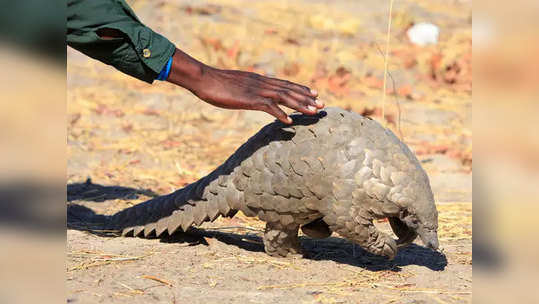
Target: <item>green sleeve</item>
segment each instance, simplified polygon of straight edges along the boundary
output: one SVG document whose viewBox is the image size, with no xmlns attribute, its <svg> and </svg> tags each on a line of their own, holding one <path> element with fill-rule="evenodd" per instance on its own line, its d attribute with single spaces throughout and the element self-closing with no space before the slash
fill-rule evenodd
<svg viewBox="0 0 539 304">
<path fill-rule="evenodd" d="M 67 0 L 67 45 L 91 57 L 114 67 L 122 72 L 149 83 L 155 79 L 175 50 L 175 46 L 169 40 L 142 24 L 129 6 L 122 0 Z M 123 33 L 123 37 L 111 39 L 101 39 L 96 32 L 101 28 L 115 29 Z"/>
</svg>

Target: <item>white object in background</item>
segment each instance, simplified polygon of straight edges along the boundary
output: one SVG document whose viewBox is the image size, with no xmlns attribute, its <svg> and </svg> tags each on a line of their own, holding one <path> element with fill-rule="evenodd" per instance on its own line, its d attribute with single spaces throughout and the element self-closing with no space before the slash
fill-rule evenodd
<svg viewBox="0 0 539 304">
<path fill-rule="evenodd" d="M 436 44 L 438 41 L 439 29 L 436 25 L 429 23 L 419 23 L 414 25 L 407 31 L 407 35 L 409 39 L 412 43 L 417 45 L 424 46 L 428 44 Z"/>
</svg>

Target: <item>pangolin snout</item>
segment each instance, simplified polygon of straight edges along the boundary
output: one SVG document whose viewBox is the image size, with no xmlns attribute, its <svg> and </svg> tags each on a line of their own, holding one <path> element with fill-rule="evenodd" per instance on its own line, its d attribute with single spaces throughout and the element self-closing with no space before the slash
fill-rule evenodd
<svg viewBox="0 0 539 304">
<path fill-rule="evenodd" d="M 438 240 L 437 239 L 435 240 L 430 240 L 426 245 L 426 247 L 430 248 L 434 250 L 437 250 L 439 246 Z"/>
<path fill-rule="evenodd" d="M 438 250 L 439 246 L 438 238 L 436 230 L 432 230 L 422 229 L 419 231 L 419 235 L 421 239 L 425 246 L 434 250 Z"/>
</svg>

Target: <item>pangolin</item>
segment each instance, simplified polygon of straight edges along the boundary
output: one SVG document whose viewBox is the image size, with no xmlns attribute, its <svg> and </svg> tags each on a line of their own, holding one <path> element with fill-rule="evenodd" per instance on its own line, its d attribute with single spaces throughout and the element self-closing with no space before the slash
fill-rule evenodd
<svg viewBox="0 0 539 304">
<path fill-rule="evenodd" d="M 249 217 L 257 217 L 266 223 L 263 240 L 266 253 L 272 256 L 302 253 L 298 237 L 298 228 L 309 237 L 326 238 L 334 232 L 372 253 L 394 259 L 398 248 L 413 242 L 418 235 L 426 247 L 438 249 L 438 216 L 428 178 L 414 154 L 389 130 L 370 118 L 338 108 L 327 108 L 314 115 L 292 114 L 293 125 L 286 125 L 278 121 L 268 124 L 241 146 L 221 165 L 208 175 L 193 183 L 168 195 L 160 196 L 116 213 L 108 219 L 108 229 L 120 230 L 122 235 L 145 236 L 160 236 L 165 232 L 171 234 L 180 229 L 185 232 L 189 227 L 224 216 L 233 217 L 239 210 Z M 372 220 L 387 218 L 398 241 L 378 230 Z"/>
</svg>

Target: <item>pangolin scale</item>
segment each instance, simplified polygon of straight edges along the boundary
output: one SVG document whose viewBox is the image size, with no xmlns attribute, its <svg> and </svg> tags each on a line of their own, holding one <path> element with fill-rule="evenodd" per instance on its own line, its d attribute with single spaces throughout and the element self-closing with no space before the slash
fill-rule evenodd
<svg viewBox="0 0 539 304">
<path fill-rule="evenodd" d="M 202 179 L 170 194 L 158 197 L 119 212 L 109 218 L 106 228 L 121 231 L 122 235 L 147 236 L 160 236 L 165 232 L 171 234 L 178 230 L 186 231 L 191 226 L 214 220 L 220 216 L 233 216 L 238 211 L 266 222 L 264 237 L 265 252 L 273 256 L 285 256 L 289 253 L 301 253 L 297 234 L 300 227 L 306 235 L 317 238 L 324 238 L 335 232 L 372 253 L 394 258 L 398 247 L 410 243 L 419 235 L 426 246 L 436 249 L 438 245 L 437 234 L 437 213 L 427 175 L 414 155 L 392 132 L 373 120 L 338 108 L 327 108 L 313 116 L 297 114 L 292 115 L 294 123 L 290 126 L 276 121 L 265 126 L 245 143 L 219 167 Z M 397 241 L 377 229 L 373 224 L 374 219 L 387 217 L 397 237 Z"/>
</svg>

